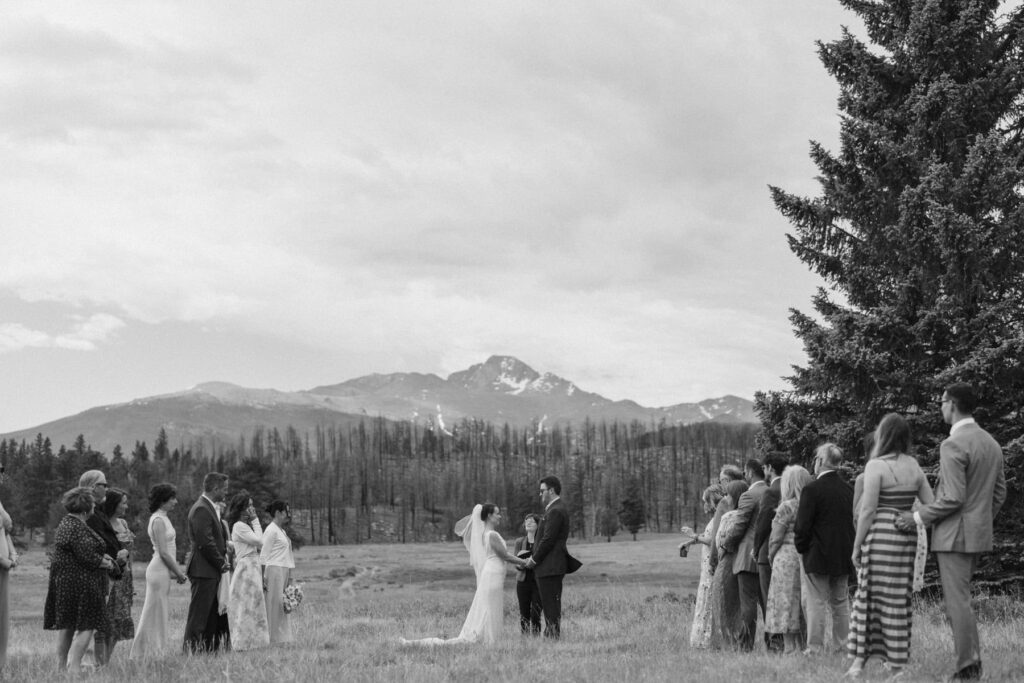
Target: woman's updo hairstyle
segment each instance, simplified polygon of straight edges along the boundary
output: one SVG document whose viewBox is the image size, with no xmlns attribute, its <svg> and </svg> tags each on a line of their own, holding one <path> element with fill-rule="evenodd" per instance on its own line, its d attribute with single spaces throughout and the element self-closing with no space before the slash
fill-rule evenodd
<svg viewBox="0 0 1024 683">
<path fill-rule="evenodd" d="M 150 490 L 149 495 L 149 509 L 151 513 L 157 511 L 164 504 L 171 499 L 176 497 L 176 489 L 173 485 L 164 483 L 154 485 Z"/>
<path fill-rule="evenodd" d="M 493 503 L 484 503 L 481 507 L 480 517 L 482 521 L 487 521 L 490 516 L 498 509 L 497 505 Z"/>
<path fill-rule="evenodd" d="M 278 499 L 273 501 L 267 506 L 266 511 L 272 518 L 275 517 L 277 512 L 286 511 L 289 507 L 286 501 Z"/>
</svg>

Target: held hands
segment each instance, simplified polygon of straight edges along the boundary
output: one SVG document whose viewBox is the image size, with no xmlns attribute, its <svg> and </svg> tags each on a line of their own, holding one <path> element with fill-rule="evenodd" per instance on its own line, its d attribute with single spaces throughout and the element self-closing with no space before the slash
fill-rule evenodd
<svg viewBox="0 0 1024 683">
<path fill-rule="evenodd" d="M 912 512 L 900 512 L 895 520 L 895 525 L 898 530 L 905 533 L 908 533 L 916 529 L 916 522 Z"/>
<path fill-rule="evenodd" d="M 528 570 L 536 567 L 536 562 L 535 562 L 532 557 L 526 559 L 522 566 L 523 568 Z"/>
</svg>

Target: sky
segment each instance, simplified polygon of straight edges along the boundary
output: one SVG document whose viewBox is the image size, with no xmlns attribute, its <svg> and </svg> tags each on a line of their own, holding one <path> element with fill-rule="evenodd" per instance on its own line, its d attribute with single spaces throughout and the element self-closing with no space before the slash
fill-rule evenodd
<svg viewBox="0 0 1024 683">
<path fill-rule="evenodd" d="M 446 376 L 496 354 L 509 355 L 607 397 L 658 406 L 787 387 L 783 378 L 805 357 L 787 319 L 790 307 L 807 311 L 819 280 L 786 247 L 788 224 L 771 204 L 769 184 L 802 194 L 817 194 L 808 141 L 838 146 L 837 88 L 817 59 L 814 40 L 833 40 L 857 19 L 832 0 L 564 2 L 335 0 L 301 2 L 7 2 L 0 4 L 0 372 L 4 388 L 0 432 L 28 428 L 91 408 L 222 380 L 249 387 L 301 390 L 373 373 L 426 372 Z"/>
</svg>

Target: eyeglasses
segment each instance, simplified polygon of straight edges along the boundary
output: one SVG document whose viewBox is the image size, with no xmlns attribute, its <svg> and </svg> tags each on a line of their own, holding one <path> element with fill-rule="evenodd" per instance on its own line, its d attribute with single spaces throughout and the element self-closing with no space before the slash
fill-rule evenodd
<svg viewBox="0 0 1024 683">
<path fill-rule="evenodd" d="M 101 482 L 96 484 L 95 483 L 94 487 L 99 487 L 101 486 L 105 488 L 108 488 L 108 484 L 104 482 Z"/>
</svg>

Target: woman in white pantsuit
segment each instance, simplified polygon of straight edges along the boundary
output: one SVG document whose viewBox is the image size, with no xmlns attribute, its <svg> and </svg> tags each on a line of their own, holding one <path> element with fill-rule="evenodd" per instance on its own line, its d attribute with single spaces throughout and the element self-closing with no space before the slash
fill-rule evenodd
<svg viewBox="0 0 1024 683">
<path fill-rule="evenodd" d="M 293 642 L 289 614 L 283 610 L 283 596 L 285 588 L 291 583 L 291 572 L 294 566 L 291 542 L 283 526 L 290 521 L 290 508 L 284 501 L 274 500 L 266 510 L 273 517 L 263 535 L 263 545 L 260 554 L 260 563 L 263 568 L 263 578 L 266 595 L 266 605 L 270 640 L 271 644 Z"/>
</svg>

